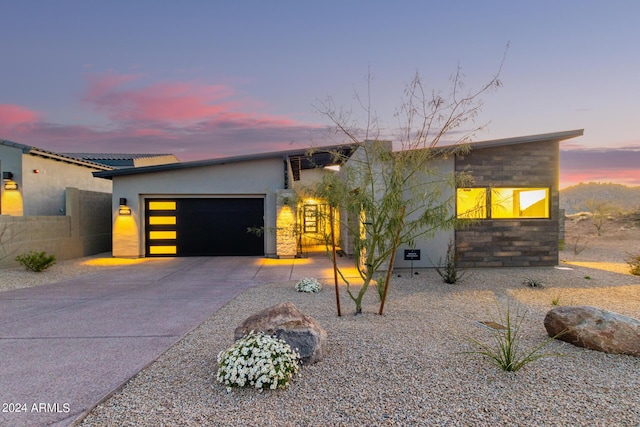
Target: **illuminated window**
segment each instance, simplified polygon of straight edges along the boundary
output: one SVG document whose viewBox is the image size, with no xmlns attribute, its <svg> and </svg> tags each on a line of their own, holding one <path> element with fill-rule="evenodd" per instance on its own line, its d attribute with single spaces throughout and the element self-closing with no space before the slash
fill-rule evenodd
<svg viewBox="0 0 640 427">
<path fill-rule="evenodd" d="M 149 201 L 149 210 L 176 210 L 176 202 L 174 201 Z"/>
<path fill-rule="evenodd" d="M 491 218 L 549 218 L 549 188 L 493 188 L 491 191 Z"/>
<path fill-rule="evenodd" d="M 153 246 L 153 245 L 149 247 L 149 254 L 154 255 L 169 255 L 176 254 L 177 252 L 176 246 Z"/>
<path fill-rule="evenodd" d="M 482 219 L 486 218 L 499 219 L 528 218 L 550 218 L 549 188 L 491 188 L 490 193 L 490 210 L 487 209 L 487 188 L 458 188 L 456 192 L 456 214 L 458 218 L 471 219 Z"/>
<path fill-rule="evenodd" d="M 153 240 L 172 239 L 176 239 L 177 235 L 177 231 L 149 231 L 149 238 Z"/>
<path fill-rule="evenodd" d="M 458 218 L 474 219 L 487 218 L 487 207 L 486 196 L 487 192 L 485 188 L 458 188 L 456 195 L 456 214 Z"/>
<path fill-rule="evenodd" d="M 151 225 L 172 225 L 176 224 L 176 217 L 174 216 L 150 216 L 149 218 L 149 222 L 147 222 Z"/>
</svg>

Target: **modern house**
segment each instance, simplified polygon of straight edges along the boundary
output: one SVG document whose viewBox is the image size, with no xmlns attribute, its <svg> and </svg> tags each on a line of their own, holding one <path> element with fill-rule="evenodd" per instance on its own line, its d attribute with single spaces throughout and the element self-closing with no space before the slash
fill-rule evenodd
<svg viewBox="0 0 640 427">
<path fill-rule="evenodd" d="M 347 163 L 357 150 L 355 144 L 316 149 L 311 152 L 296 150 L 209 160 L 99 171 L 93 175 L 113 181 L 113 256 L 120 257 L 239 255 L 257 255 L 271 257 L 291 257 L 306 251 L 325 231 L 324 201 L 311 199 L 296 191 L 317 180 L 325 173 L 335 173 L 336 163 L 331 153 L 338 150 Z M 469 154 L 440 161 L 437 166 L 443 173 L 468 172 L 474 177 L 474 184 L 468 187 L 451 189 L 456 200 L 456 215 L 475 220 L 464 229 L 443 231 L 427 239 L 417 240 L 412 247 L 400 247 L 395 265 L 399 267 L 414 266 L 432 266 L 445 257 L 448 243 L 453 240 L 461 263 L 468 266 L 527 266 L 554 265 L 558 263 L 559 178 L 559 142 L 584 134 L 582 130 L 568 131 L 472 143 Z M 403 257 L 405 250 L 420 250 L 420 259 Z M 343 250 L 349 254 L 349 243 L 343 243 Z"/>
<path fill-rule="evenodd" d="M 3 177 L 0 190 L 0 268 L 16 265 L 14 256 L 31 251 L 43 251 L 55 255 L 60 260 L 75 258 L 110 251 L 112 242 L 111 197 L 112 182 L 95 177 L 92 172 L 111 170 L 119 166 L 127 167 L 163 163 L 173 163 L 179 161 L 174 155 L 132 154 L 119 154 L 103 155 L 87 154 L 77 155 L 56 153 L 35 147 L 0 139 L 0 170 Z"/>
<path fill-rule="evenodd" d="M 111 193 L 111 182 L 94 178 L 92 173 L 98 171 L 108 171 L 114 168 L 109 166 L 85 160 L 74 158 L 35 147 L 0 139 L 0 168 L 3 180 L 1 191 L 0 206 L 1 215 L 22 216 L 42 216 L 65 215 L 66 206 L 65 195 L 66 188 L 75 188 L 80 190 L 107 193 Z"/>
<path fill-rule="evenodd" d="M 109 166 L 73 158 L 38 148 L 5 140 L 0 140 L 0 167 L 3 179 L 0 189 L 0 267 L 16 266 L 15 256 L 31 251 L 43 251 L 56 256 L 59 261 L 110 251 L 112 237 L 109 206 L 111 202 L 111 183 L 94 177 L 92 172 L 112 170 Z"/>
</svg>

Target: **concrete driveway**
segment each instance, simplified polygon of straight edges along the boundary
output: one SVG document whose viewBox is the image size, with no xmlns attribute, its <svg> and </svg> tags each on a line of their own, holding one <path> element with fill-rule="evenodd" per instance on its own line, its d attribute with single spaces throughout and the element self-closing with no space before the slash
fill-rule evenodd
<svg viewBox="0 0 640 427">
<path fill-rule="evenodd" d="M 62 282 L 0 293 L 0 426 L 65 426 L 71 424 L 100 402 L 242 291 L 257 285 L 298 279 L 302 277 L 332 278 L 331 266 L 325 255 L 307 259 L 277 260 L 254 257 L 215 257 L 145 259 L 142 263 L 120 267 L 113 267 Z"/>
</svg>

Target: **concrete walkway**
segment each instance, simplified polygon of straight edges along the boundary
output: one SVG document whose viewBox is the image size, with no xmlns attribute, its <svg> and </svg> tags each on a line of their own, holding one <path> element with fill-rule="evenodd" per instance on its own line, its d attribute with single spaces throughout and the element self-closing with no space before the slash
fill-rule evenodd
<svg viewBox="0 0 640 427">
<path fill-rule="evenodd" d="M 253 257 L 214 257 L 148 259 L 133 265 L 112 267 L 62 282 L 0 293 L 0 426 L 67 426 L 83 416 L 94 406 L 117 389 L 242 291 L 257 285 L 299 279 L 303 277 L 333 279 L 331 264 L 325 255 L 303 259 L 277 260 Z"/>
</svg>

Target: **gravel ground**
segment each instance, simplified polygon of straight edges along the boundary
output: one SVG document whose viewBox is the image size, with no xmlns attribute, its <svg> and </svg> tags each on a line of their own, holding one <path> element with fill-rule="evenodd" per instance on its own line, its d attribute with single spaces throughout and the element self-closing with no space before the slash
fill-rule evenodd
<svg viewBox="0 0 640 427">
<path fill-rule="evenodd" d="M 23 267 L 5 268 L 0 270 L 0 291 L 43 285 L 43 284 L 52 283 L 93 272 L 100 268 L 108 268 L 111 263 L 110 258 L 110 254 L 106 253 L 83 258 L 65 261 L 58 261 L 52 266 L 42 272 L 34 272 L 28 271 Z"/>
<path fill-rule="evenodd" d="M 469 349 L 465 336 L 491 342 L 490 331 L 477 325 L 476 320 L 500 320 L 496 312 L 508 302 L 526 312 L 522 339 L 525 346 L 537 345 L 547 338 L 542 321 L 556 293 L 564 300 L 601 306 L 640 319 L 640 281 L 633 276 L 610 273 L 596 274 L 587 269 L 564 270 L 536 268 L 536 276 L 556 285 L 540 289 L 523 288 L 523 270 L 474 271 L 459 285 L 444 285 L 432 271 L 421 271 L 419 276 L 395 278 L 384 316 L 377 316 L 377 299 L 372 291 L 361 316 L 352 316 L 353 308 L 342 295 L 343 310 L 350 313 L 336 317 L 334 290 L 328 285 L 318 294 L 305 294 L 294 291 L 294 282 L 271 284 L 247 291 L 231 302 L 132 380 L 120 392 L 94 410 L 81 425 L 86 426 L 222 425 L 226 426 L 479 425 L 572 425 L 631 426 L 640 424 L 640 358 L 612 355 L 581 349 L 559 341 L 550 343 L 546 351 L 563 353 L 566 357 L 544 358 L 514 374 L 501 371 L 486 360 L 459 353 Z M 328 353 L 321 362 L 303 368 L 287 389 L 274 392 L 235 389 L 229 393 L 215 381 L 215 354 L 232 344 L 234 327 L 249 315 L 265 307 L 288 300 L 319 321 L 328 332 Z M 587 270 L 593 279 L 583 279 Z"/>
<path fill-rule="evenodd" d="M 563 353 L 562 357 L 543 358 L 515 373 L 504 373 L 487 360 L 460 352 L 469 350 L 468 337 L 491 343 L 491 333 L 475 321 L 490 320 L 500 321 L 500 312 L 508 305 L 526 315 L 521 328 L 524 348 L 540 344 L 547 338 L 542 322 L 554 299 L 561 305 L 593 305 L 640 319 L 640 277 L 616 272 L 626 250 L 639 251 L 640 230 L 624 230 L 599 250 L 594 242 L 578 256 L 566 248 L 561 257 L 571 263 L 602 263 L 598 269 L 564 262 L 561 267 L 572 268 L 484 269 L 471 270 L 458 285 L 445 285 L 433 270 L 420 270 L 417 276 L 402 270 L 401 277 L 394 277 L 383 316 L 377 316 L 378 302 L 374 291 L 368 293 L 362 316 L 353 316 L 353 305 L 341 288 L 343 317 L 336 316 L 334 287 L 328 285 L 318 294 L 296 293 L 293 282 L 265 284 L 239 295 L 90 413 L 80 425 L 87 426 L 318 426 L 391 426 L 450 425 L 473 426 L 517 425 L 566 426 L 640 426 L 640 358 L 589 351 L 558 341 L 551 342 L 544 351 Z M 235 389 L 230 393 L 215 381 L 216 354 L 233 343 L 233 329 L 245 318 L 264 308 L 288 300 L 318 320 L 328 333 L 328 352 L 320 363 L 303 367 L 287 389 L 273 392 Z M 545 282 L 545 288 L 529 288 L 521 284 L 528 277 Z"/>
</svg>

